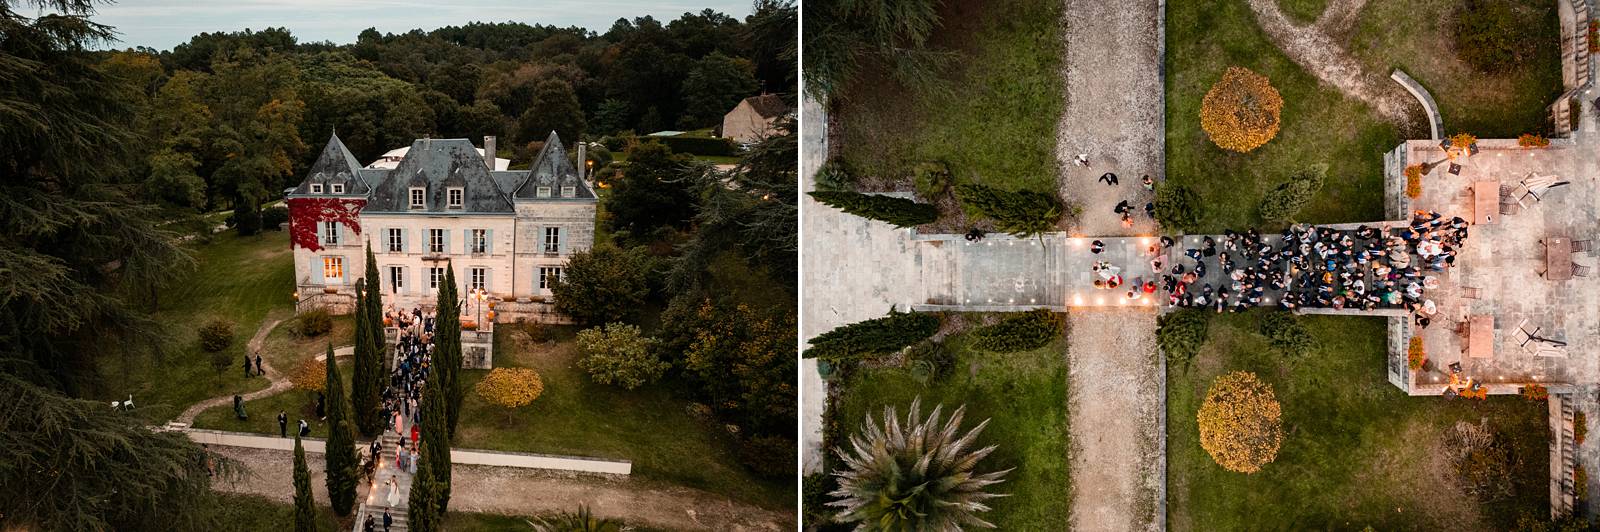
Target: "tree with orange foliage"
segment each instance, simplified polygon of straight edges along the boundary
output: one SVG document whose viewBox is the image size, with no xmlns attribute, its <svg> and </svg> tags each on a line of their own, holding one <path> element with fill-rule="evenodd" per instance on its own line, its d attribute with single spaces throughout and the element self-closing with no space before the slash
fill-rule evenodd
<svg viewBox="0 0 1600 532">
<path fill-rule="evenodd" d="M 1201 444 L 1217 463 L 1227 470 L 1249 474 L 1259 471 L 1262 466 L 1274 460 L 1282 442 L 1281 408 L 1270 385 L 1259 380 L 1252 372 L 1234 371 L 1217 378 L 1213 383 L 1197 415 Z"/>
<path fill-rule="evenodd" d="M 1407 179 L 1406 190 L 1405 188 L 1406 195 L 1410 198 L 1415 199 L 1419 197 L 1422 191 L 1421 186 L 1421 177 L 1423 172 L 1424 166 L 1420 164 L 1408 165 L 1404 170 L 1404 174 Z"/>
<path fill-rule="evenodd" d="M 1408 367 L 1413 371 L 1419 370 L 1426 364 L 1426 355 L 1421 337 L 1412 337 L 1408 347 Z"/>
<path fill-rule="evenodd" d="M 476 385 L 475 389 L 478 395 L 487 402 L 506 408 L 508 422 L 510 422 L 512 412 L 517 408 L 529 404 L 543 393 L 543 385 L 541 377 L 535 370 L 528 368 L 495 368 Z"/>
<path fill-rule="evenodd" d="M 1201 110 L 1201 127 L 1219 148 L 1244 153 L 1261 146 L 1275 137 L 1279 129 L 1283 100 L 1268 78 L 1243 67 L 1230 67 L 1204 97 Z"/>
<path fill-rule="evenodd" d="M 314 359 L 307 359 L 298 365 L 290 377 L 291 382 L 295 388 L 309 392 L 320 392 L 325 391 L 327 377 L 325 362 Z"/>
</svg>

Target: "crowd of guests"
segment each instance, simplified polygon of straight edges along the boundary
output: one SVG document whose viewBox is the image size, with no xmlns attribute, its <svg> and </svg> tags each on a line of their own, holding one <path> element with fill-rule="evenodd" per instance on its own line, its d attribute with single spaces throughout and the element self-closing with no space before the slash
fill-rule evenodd
<svg viewBox="0 0 1600 532">
<path fill-rule="evenodd" d="M 1252 228 L 1244 232 L 1225 231 L 1221 240 L 1206 235 L 1197 247 L 1183 249 L 1183 257 L 1166 270 L 1165 256 L 1177 242 L 1166 236 L 1150 248 L 1152 271 L 1160 275 L 1160 288 L 1167 293 L 1169 306 L 1235 311 L 1271 304 L 1287 310 L 1301 307 L 1370 310 L 1381 308 L 1404 308 L 1414 313 L 1418 324 L 1426 327 L 1435 306 L 1424 297 L 1424 290 L 1436 287 L 1438 280 L 1425 272 L 1441 271 L 1453 263 L 1468 234 L 1467 222 L 1458 216 L 1448 219 L 1436 212 L 1418 211 L 1406 227 L 1394 230 L 1362 225 L 1352 230 L 1300 225 L 1290 227 L 1274 238 Z M 1127 296 L 1133 300 L 1155 292 L 1154 282 L 1136 279 Z M 1217 273 L 1209 271 L 1208 262 L 1215 262 Z"/>
</svg>

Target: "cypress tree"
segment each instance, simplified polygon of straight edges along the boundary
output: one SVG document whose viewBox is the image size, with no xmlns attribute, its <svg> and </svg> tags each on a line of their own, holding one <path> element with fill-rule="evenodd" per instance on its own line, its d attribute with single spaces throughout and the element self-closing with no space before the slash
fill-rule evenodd
<svg viewBox="0 0 1600 532">
<path fill-rule="evenodd" d="M 315 511 L 309 471 L 306 462 L 304 449 L 298 431 L 295 440 L 293 481 L 295 493 L 294 528 L 296 532 L 316 532 Z"/>
<path fill-rule="evenodd" d="M 425 385 L 420 406 L 423 410 L 420 433 L 422 440 L 420 453 L 422 461 L 420 465 L 426 465 L 431 471 L 431 477 L 436 483 L 433 495 L 437 504 L 438 514 L 442 518 L 447 509 L 451 490 L 451 469 L 452 465 L 451 450 L 445 415 L 448 399 L 444 394 L 443 383 L 436 379 L 430 377 Z"/>
<path fill-rule="evenodd" d="M 1027 190 L 1014 192 L 977 184 L 966 184 L 958 187 L 956 195 L 968 212 L 993 221 L 999 230 L 1019 237 L 1026 237 L 1053 230 L 1063 214 L 1064 208 L 1056 195 Z"/>
<path fill-rule="evenodd" d="M 445 286 L 440 290 L 436 322 L 434 365 L 443 392 L 445 416 L 443 420 L 449 437 L 453 437 L 459 418 L 460 404 L 463 397 L 459 377 L 462 365 L 460 317 L 460 301 L 452 265 L 447 266 Z"/>
<path fill-rule="evenodd" d="M 811 347 L 802 354 L 806 358 L 823 358 L 828 359 L 849 358 L 894 352 L 927 338 L 937 332 L 941 321 L 932 313 L 900 312 L 892 308 L 887 316 L 841 326 L 810 339 Z"/>
<path fill-rule="evenodd" d="M 377 356 L 371 361 L 374 369 L 371 373 L 373 380 L 372 386 L 381 393 L 386 387 L 387 348 L 383 318 L 382 285 L 375 259 L 369 241 L 366 250 L 366 278 L 368 287 L 366 317 L 373 350 Z"/>
<path fill-rule="evenodd" d="M 325 457 L 326 483 L 332 508 L 336 514 L 342 516 L 349 515 L 356 497 L 357 475 L 357 462 L 352 425 L 349 418 L 344 388 L 335 359 L 331 343 L 329 343 L 326 360 L 326 412 L 330 433 L 326 443 Z"/>
<path fill-rule="evenodd" d="M 871 219 L 883 221 L 899 227 L 910 227 L 935 222 L 938 217 L 938 211 L 933 205 L 917 202 L 911 199 L 846 191 L 814 191 L 809 193 L 817 201 L 839 209 L 847 213 Z"/>
<path fill-rule="evenodd" d="M 432 473 L 431 466 L 426 457 L 419 458 L 418 473 L 413 478 L 408 500 L 408 529 L 423 532 L 431 532 L 439 529 L 439 524 L 442 519 L 438 511 L 439 506 L 437 498 L 438 484 Z"/>
<path fill-rule="evenodd" d="M 367 316 L 370 307 L 366 302 L 370 292 L 366 278 L 356 282 L 357 300 L 355 311 L 355 325 L 352 387 L 351 400 L 356 426 L 365 437 L 375 437 L 381 433 L 383 421 L 378 418 L 381 401 L 381 388 L 374 385 L 381 382 L 381 369 L 376 376 L 374 362 L 377 358 L 370 341 L 370 321 Z"/>
</svg>

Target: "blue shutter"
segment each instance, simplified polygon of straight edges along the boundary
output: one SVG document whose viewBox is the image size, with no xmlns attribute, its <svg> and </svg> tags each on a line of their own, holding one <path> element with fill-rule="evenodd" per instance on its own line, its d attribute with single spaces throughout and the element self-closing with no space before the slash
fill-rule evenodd
<svg viewBox="0 0 1600 532">
<path fill-rule="evenodd" d="M 484 289 L 491 293 L 494 293 L 493 276 L 493 269 L 487 267 L 483 270 L 485 271 L 484 280 Z"/>
<path fill-rule="evenodd" d="M 568 244 L 565 232 L 563 227 L 559 227 L 556 229 L 557 233 L 557 239 L 559 247 L 559 253 L 564 256 L 568 251 Z"/>
<path fill-rule="evenodd" d="M 493 236 L 493 231 L 494 230 L 490 229 L 485 230 L 486 236 L 485 235 L 486 243 L 486 253 L 493 254 L 494 241 Z"/>
<path fill-rule="evenodd" d="M 463 247 L 463 254 L 469 254 L 473 252 L 472 245 L 473 247 L 472 230 L 470 229 L 463 229 L 463 237 L 462 241 Z"/>
<path fill-rule="evenodd" d="M 442 237 L 443 249 L 445 254 L 450 254 L 452 253 L 448 230 L 441 230 Z"/>
<path fill-rule="evenodd" d="M 402 249 L 409 253 L 416 253 L 416 249 L 411 246 L 411 242 L 409 238 L 409 228 L 400 229 L 401 233 Z"/>
<path fill-rule="evenodd" d="M 325 224 L 321 221 L 314 221 L 315 227 L 316 227 L 317 241 L 319 247 L 326 247 L 326 243 Z"/>
</svg>

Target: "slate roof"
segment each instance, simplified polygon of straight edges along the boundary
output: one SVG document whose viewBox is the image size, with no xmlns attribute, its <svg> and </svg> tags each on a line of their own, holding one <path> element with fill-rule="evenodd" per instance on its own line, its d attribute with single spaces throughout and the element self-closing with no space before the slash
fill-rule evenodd
<svg viewBox="0 0 1600 532">
<path fill-rule="evenodd" d="M 513 195 L 515 199 L 574 199 L 560 197 L 561 188 L 567 186 L 575 187 L 575 199 L 582 199 L 595 199 L 594 192 L 577 175 L 577 171 L 567 157 L 565 149 L 557 134 L 552 131 L 548 137 L 541 151 L 531 167 L 527 179 L 518 187 Z M 538 187 L 550 187 L 552 198 L 538 198 L 537 193 Z"/>
<path fill-rule="evenodd" d="M 759 96 L 747 97 L 742 103 L 748 103 L 752 108 L 758 114 L 764 118 L 772 118 L 781 116 L 790 112 L 790 106 L 784 102 L 782 98 L 775 94 L 764 94 Z"/>
<path fill-rule="evenodd" d="M 370 192 L 370 182 L 359 175 L 362 166 L 335 135 L 332 135 L 315 163 L 310 167 L 306 178 L 291 193 L 299 195 L 311 195 L 310 185 L 314 183 L 324 184 L 322 195 L 333 196 L 329 184 L 338 183 L 346 184 L 345 193 L 337 196 L 367 196 Z"/>
<path fill-rule="evenodd" d="M 289 193 L 298 196 L 326 196 L 331 189 L 324 186 L 324 194 L 314 195 L 309 192 L 311 183 L 346 183 L 346 193 L 340 196 L 366 196 L 368 201 L 362 212 L 387 213 L 415 212 L 436 213 L 513 213 L 512 199 L 542 200 L 595 200 L 594 192 L 578 176 L 558 136 L 552 131 L 531 170 L 490 171 L 476 147 L 468 139 L 417 139 L 408 149 L 405 156 L 393 169 L 363 168 L 335 135 L 330 140 L 304 180 Z M 446 205 L 446 190 L 455 187 L 464 188 L 464 206 L 453 210 Z M 409 208 L 409 190 L 414 187 L 426 188 L 426 207 L 419 209 Z M 573 185 L 576 189 L 576 198 L 560 198 L 560 188 Z M 538 186 L 551 186 L 552 198 L 537 198 Z"/>
</svg>

